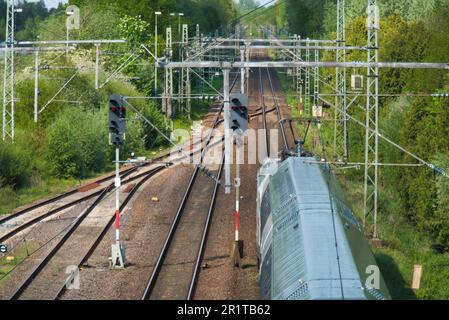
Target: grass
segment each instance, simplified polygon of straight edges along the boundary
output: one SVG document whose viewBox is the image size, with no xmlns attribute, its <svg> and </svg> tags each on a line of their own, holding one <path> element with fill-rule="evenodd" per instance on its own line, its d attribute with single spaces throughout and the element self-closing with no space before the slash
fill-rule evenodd
<svg viewBox="0 0 449 320">
<path fill-rule="evenodd" d="M 378 226 L 379 236 L 382 240 L 381 245 L 371 246 L 382 274 L 393 299 L 449 299 L 449 253 L 442 254 L 435 251 L 432 247 L 432 242 L 429 236 L 416 230 L 411 222 L 404 217 L 404 210 L 400 204 L 399 197 L 392 188 L 382 184 L 379 188 L 379 201 Z M 340 174 L 336 175 L 348 201 L 359 220 L 362 220 L 363 204 L 363 187 L 362 174 L 351 175 Z M 423 271 L 420 289 L 415 292 L 411 289 L 413 271 L 416 264 L 423 265 Z M 323 124 L 321 128 L 321 135 L 326 137 L 326 141 L 333 136 L 332 125 Z M 287 94 L 294 94 L 293 90 L 288 88 L 287 83 L 292 82 L 286 75 L 277 73 Z M 306 142 L 308 148 L 316 154 L 321 154 L 321 146 L 311 147 L 309 137 Z M 324 145 L 326 154 L 331 154 L 332 143 Z M 318 129 L 313 125 L 310 137 L 317 137 Z M 291 97 L 286 98 L 290 106 L 296 106 L 297 102 Z M 293 117 L 298 117 L 299 113 L 296 107 L 291 109 Z M 299 134 L 303 134 L 304 126 L 299 126 Z"/>
<path fill-rule="evenodd" d="M 37 200 L 47 197 L 55 196 L 62 193 L 67 190 L 75 187 L 80 184 L 80 181 L 74 179 L 62 180 L 52 178 L 44 181 L 41 181 L 31 187 L 14 190 L 8 187 L 0 188 L 0 215 L 12 212 L 16 208 L 32 203 Z"/>
<path fill-rule="evenodd" d="M 0 286 L 8 276 L 10 272 L 16 268 L 19 265 L 27 258 L 37 250 L 39 249 L 39 245 L 37 243 L 30 241 L 25 242 L 23 241 L 10 251 L 7 256 L 2 257 L 0 260 Z M 14 257 L 14 261 L 7 261 L 7 257 Z"/>
<path fill-rule="evenodd" d="M 194 122 L 200 121 L 204 119 L 205 115 L 210 111 L 212 100 L 204 100 L 192 99 L 191 118 L 190 116 L 190 120 L 187 115 L 183 115 L 179 117 L 174 119 L 174 129 L 182 129 L 190 132 L 192 126 Z M 218 90 L 222 87 L 222 77 L 214 77 L 211 83 L 212 86 Z M 211 95 L 216 96 L 217 94 L 213 89 L 206 85 L 204 87 L 204 95 Z M 194 91 L 200 91 L 198 87 Z M 183 140 L 178 143 L 184 142 Z"/>
</svg>

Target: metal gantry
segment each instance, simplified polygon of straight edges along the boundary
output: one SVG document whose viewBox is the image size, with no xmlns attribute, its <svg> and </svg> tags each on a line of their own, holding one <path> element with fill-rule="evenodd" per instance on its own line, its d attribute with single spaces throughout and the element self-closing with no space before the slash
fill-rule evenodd
<svg viewBox="0 0 449 320">
<path fill-rule="evenodd" d="M 314 104 L 313 102 L 314 107 L 318 107 L 319 99 L 320 84 L 319 77 L 319 68 L 317 65 L 314 69 L 314 96 L 313 94 Z M 314 50 L 315 55 L 314 60 L 315 62 L 319 62 L 320 61 L 320 57 L 319 50 L 317 49 Z M 315 44 L 318 46 L 318 43 Z"/>
<path fill-rule="evenodd" d="M 4 54 L 4 76 L 3 99 L 3 119 L 2 135 L 3 141 L 9 140 L 14 141 L 15 132 L 14 131 L 14 106 L 15 102 L 14 89 L 14 17 L 15 11 L 14 0 L 7 0 L 6 27 L 5 47 Z"/>
<path fill-rule="evenodd" d="M 304 111 L 306 116 L 310 116 L 311 112 L 310 111 L 311 104 L 310 91 L 311 84 L 310 83 L 310 76 L 311 72 L 309 67 L 305 71 L 305 102 Z M 306 52 L 306 63 L 310 63 L 310 45 L 309 38 L 307 38 L 307 42 L 306 47 L 307 45 Z"/>
<path fill-rule="evenodd" d="M 303 90 L 304 84 L 302 68 L 298 67 L 296 69 L 295 67 L 296 85 L 296 91 L 297 97 L 301 100 L 302 100 L 303 94 Z M 297 35 L 295 35 L 295 44 L 298 48 L 295 51 L 295 55 L 294 60 L 296 61 L 300 61 L 302 53 L 302 49 L 299 48 L 300 45 L 301 37 Z"/>
<path fill-rule="evenodd" d="M 191 97 L 190 99 L 191 93 L 190 72 L 190 68 L 182 68 L 181 71 L 181 76 L 180 99 L 182 107 L 188 115 L 189 121 L 191 118 Z M 182 28 L 182 54 L 181 52 L 182 62 L 184 59 L 188 59 L 189 55 L 187 48 L 189 44 L 188 31 L 188 25 L 183 23 Z"/>
<path fill-rule="evenodd" d="M 347 120 L 345 115 L 347 111 L 346 109 L 347 105 L 346 88 L 346 68 L 336 68 L 335 84 L 337 92 L 334 104 L 334 144 L 333 148 L 334 154 L 334 160 L 343 161 L 347 161 L 348 156 L 347 133 Z M 336 58 L 336 62 L 346 62 L 346 50 L 345 13 L 345 0 L 337 0 L 337 19 Z"/>
<path fill-rule="evenodd" d="M 173 68 L 165 68 L 165 82 L 163 102 L 164 104 L 163 109 L 166 115 L 166 120 L 168 117 L 170 124 L 170 128 L 173 129 L 173 116 L 174 116 L 172 100 L 173 94 Z M 172 30 L 169 26 L 166 30 L 166 55 L 167 59 L 171 59 L 173 57 L 172 40 Z"/>
<path fill-rule="evenodd" d="M 365 129 L 366 127 L 365 140 L 365 166 L 364 189 L 364 205 L 363 224 L 365 225 L 368 218 L 372 215 L 373 223 L 373 239 L 377 238 L 378 188 L 378 144 L 379 138 L 378 121 L 379 109 L 378 111 L 379 99 L 378 95 L 379 91 L 378 44 L 379 14 L 379 8 L 377 5 L 377 0 L 368 0 L 367 17 L 368 40 L 367 47 L 367 63 L 372 65 L 368 66 L 367 71 L 367 91 Z"/>
</svg>

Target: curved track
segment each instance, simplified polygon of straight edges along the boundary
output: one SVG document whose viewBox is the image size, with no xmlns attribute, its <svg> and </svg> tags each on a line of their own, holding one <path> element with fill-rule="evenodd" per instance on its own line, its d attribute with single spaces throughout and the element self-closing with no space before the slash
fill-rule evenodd
<svg viewBox="0 0 449 320">
<path fill-rule="evenodd" d="M 11 300 L 19 299 L 33 282 L 39 275 L 43 269 L 49 265 L 52 267 L 50 262 L 63 247 L 69 239 L 75 232 L 81 224 L 95 208 L 99 204 L 103 201 L 110 192 L 114 190 L 112 183 L 109 187 L 105 188 L 92 204 L 80 215 L 76 219 L 65 232 L 61 238 L 46 256 L 35 266 L 30 275 L 28 275 L 10 297 Z M 160 171 L 163 167 L 159 167 L 131 179 L 134 179 L 142 178 L 135 186 L 130 194 L 126 198 L 121 207 L 124 208 L 134 195 L 137 190 L 151 177 Z M 102 239 L 104 235 L 111 225 L 111 221 L 115 216 L 115 212 L 110 221 L 104 227 L 100 234 L 89 248 L 85 257 L 88 257 L 94 251 L 98 244 Z M 47 295 L 56 284 L 54 283 L 47 283 L 46 293 Z M 61 290 L 60 288 L 56 296 L 58 296 Z M 54 268 L 55 272 L 57 272 L 58 268 Z M 82 264 L 84 261 L 84 257 L 81 262 Z"/>
</svg>

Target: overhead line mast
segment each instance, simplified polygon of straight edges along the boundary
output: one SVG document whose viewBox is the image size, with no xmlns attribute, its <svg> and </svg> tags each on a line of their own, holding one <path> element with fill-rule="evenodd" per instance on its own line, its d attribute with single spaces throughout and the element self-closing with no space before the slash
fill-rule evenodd
<svg viewBox="0 0 449 320">
<path fill-rule="evenodd" d="M 346 94 L 346 68 L 340 68 L 336 67 L 336 89 L 341 95 L 335 96 L 334 115 L 334 160 L 339 160 L 346 161 L 348 157 L 347 132 L 346 109 L 347 105 Z M 345 50 L 346 43 L 345 20 L 345 0 L 337 0 L 337 17 L 336 58 L 336 62 L 346 62 L 346 48 Z"/>
<path fill-rule="evenodd" d="M 365 159 L 364 197 L 364 205 L 363 224 L 366 225 L 366 221 L 371 214 L 373 221 L 373 239 L 377 239 L 378 235 L 377 231 L 378 197 L 378 152 L 379 130 L 378 126 L 379 104 L 379 82 L 378 49 L 379 9 L 377 0 L 368 0 L 367 17 L 368 40 L 367 47 L 367 63 L 375 65 L 369 65 L 367 69 L 367 91 L 366 108 Z"/>
<path fill-rule="evenodd" d="M 3 120 L 2 122 L 3 126 L 2 135 L 3 141 L 9 140 L 14 141 L 15 132 L 14 131 L 14 106 L 15 102 L 14 91 L 14 15 L 15 13 L 14 0 L 7 0 L 6 30 L 5 42 L 4 69 L 3 105 Z"/>
</svg>

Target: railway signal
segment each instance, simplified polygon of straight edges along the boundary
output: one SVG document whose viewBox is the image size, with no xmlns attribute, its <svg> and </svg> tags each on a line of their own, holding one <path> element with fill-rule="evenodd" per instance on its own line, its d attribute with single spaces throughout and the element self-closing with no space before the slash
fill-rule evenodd
<svg viewBox="0 0 449 320">
<path fill-rule="evenodd" d="M 231 129 L 235 132 L 239 131 L 242 133 L 246 132 L 248 128 L 248 96 L 241 94 L 234 94 L 230 96 L 231 106 L 231 114 L 230 112 L 231 120 Z"/>
<path fill-rule="evenodd" d="M 125 102 L 121 96 L 115 94 L 110 96 L 109 101 L 109 121 L 110 143 L 112 145 L 122 145 L 126 137 L 125 133 L 126 127 L 126 106 Z"/>
<path fill-rule="evenodd" d="M 240 190 L 241 179 L 240 178 L 240 165 L 243 142 L 243 135 L 248 129 L 248 97 L 243 94 L 234 94 L 230 96 L 230 126 L 233 131 L 236 138 L 236 176 L 234 185 L 236 189 L 235 212 L 235 241 L 233 247 L 233 260 L 234 266 L 241 267 L 241 259 L 243 255 L 243 243 L 239 238 L 239 224 Z"/>
<path fill-rule="evenodd" d="M 121 182 L 119 170 L 120 165 L 119 146 L 122 145 L 126 137 L 125 131 L 126 129 L 126 102 L 122 96 L 116 94 L 109 96 L 109 120 L 110 142 L 111 145 L 115 145 L 116 149 L 116 176 L 114 185 L 116 192 L 115 218 L 116 236 L 116 241 L 111 247 L 110 267 L 114 269 L 123 269 L 125 262 L 125 250 L 124 246 L 120 241 L 120 192 Z"/>
</svg>

